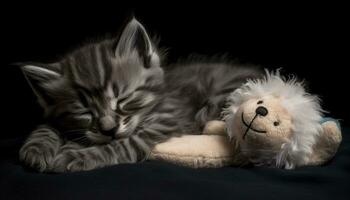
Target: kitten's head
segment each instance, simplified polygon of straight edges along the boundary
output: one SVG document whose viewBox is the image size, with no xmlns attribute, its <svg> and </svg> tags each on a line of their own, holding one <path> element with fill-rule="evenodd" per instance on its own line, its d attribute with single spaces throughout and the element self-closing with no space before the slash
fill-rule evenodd
<svg viewBox="0 0 350 200">
<path fill-rule="evenodd" d="M 163 82 L 163 72 L 160 66 L 160 60 L 155 48 L 144 28 L 137 20 L 133 19 L 127 25 L 119 38 L 86 45 L 69 54 L 58 62 L 49 64 L 33 64 L 25 65 L 21 68 L 45 112 L 47 120 L 63 134 L 80 142 L 105 143 L 116 137 L 120 137 L 128 135 L 135 131 L 144 114 L 151 108 L 156 98 L 155 89 Z"/>
</svg>

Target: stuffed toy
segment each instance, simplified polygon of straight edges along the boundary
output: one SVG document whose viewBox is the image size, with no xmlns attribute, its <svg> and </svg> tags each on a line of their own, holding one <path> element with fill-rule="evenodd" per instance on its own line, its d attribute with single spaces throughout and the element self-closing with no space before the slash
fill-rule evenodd
<svg viewBox="0 0 350 200">
<path fill-rule="evenodd" d="M 322 165 L 333 158 L 342 139 L 340 127 L 338 121 L 330 118 L 323 118 L 323 111 L 320 106 L 319 98 L 306 92 L 302 83 L 293 78 L 285 79 L 278 71 L 274 73 L 266 72 L 266 76 L 262 79 L 248 80 L 246 84 L 232 92 L 227 99 L 227 105 L 223 110 L 222 121 L 211 121 L 207 123 L 202 135 L 187 135 L 180 137 L 175 137 L 163 143 L 157 144 L 151 153 L 150 158 L 195 168 L 206 167 L 221 167 L 231 165 L 241 166 L 250 163 L 259 166 L 268 166 L 289 169 L 302 166 Z"/>
</svg>

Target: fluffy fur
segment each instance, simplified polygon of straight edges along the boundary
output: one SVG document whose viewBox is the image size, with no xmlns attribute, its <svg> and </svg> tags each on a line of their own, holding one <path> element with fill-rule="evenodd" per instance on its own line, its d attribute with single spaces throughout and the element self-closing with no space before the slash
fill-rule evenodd
<svg viewBox="0 0 350 200">
<path fill-rule="evenodd" d="M 164 74 L 160 64 L 160 57 L 144 28 L 137 20 L 133 19 L 127 25 L 119 38 L 112 38 L 85 45 L 68 54 L 55 63 L 33 63 L 24 65 L 22 69 L 27 79 L 45 112 L 45 124 L 40 126 L 30 134 L 20 151 L 20 159 L 27 165 L 42 171 L 51 171 L 58 172 L 87 170 L 120 163 L 132 163 L 144 160 L 147 156 L 152 145 L 167 138 L 171 131 L 175 131 L 174 124 L 167 124 L 160 122 L 158 115 L 163 114 L 154 109 L 160 98 L 158 93 L 163 84 Z"/>
<path fill-rule="evenodd" d="M 242 85 L 249 78 L 255 78 L 261 75 L 260 70 L 250 67 L 219 63 L 203 63 L 181 64 L 164 68 L 160 64 L 160 56 L 145 29 L 139 22 L 134 19 L 126 27 L 120 37 L 86 45 L 72 52 L 56 63 L 46 64 L 30 64 L 22 67 L 23 71 L 45 111 L 45 124 L 34 130 L 25 142 L 20 151 L 20 159 L 27 165 L 42 171 L 52 171 L 57 172 L 89 170 L 122 163 L 133 163 L 145 160 L 155 144 L 167 140 L 170 136 L 185 134 L 200 134 L 207 121 L 218 119 L 226 98 L 229 93 Z"/>
<path fill-rule="evenodd" d="M 282 105 L 290 114 L 293 120 L 292 135 L 281 147 L 281 148 L 278 152 L 260 151 L 258 159 L 250 160 L 254 163 L 259 164 L 273 164 L 277 167 L 283 167 L 287 169 L 291 169 L 305 164 L 309 161 L 313 146 L 316 142 L 316 140 L 322 129 L 320 122 L 323 111 L 320 106 L 320 102 L 319 98 L 306 92 L 302 82 L 298 82 L 295 77 L 287 78 L 281 76 L 278 69 L 275 73 L 266 71 L 266 76 L 261 79 L 254 79 L 250 80 L 244 85 L 232 93 L 228 98 L 227 108 L 223 112 L 224 118 L 227 123 L 234 122 L 233 118 L 239 106 L 244 102 L 250 99 L 256 98 L 257 99 L 269 95 L 277 97 L 282 97 Z M 231 128 L 234 124 L 228 124 L 228 132 L 230 137 L 234 139 L 237 130 Z"/>
</svg>

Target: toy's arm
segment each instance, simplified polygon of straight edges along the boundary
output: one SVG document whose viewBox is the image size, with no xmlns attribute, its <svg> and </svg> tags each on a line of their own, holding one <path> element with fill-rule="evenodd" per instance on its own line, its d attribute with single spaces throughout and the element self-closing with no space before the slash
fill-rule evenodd
<svg viewBox="0 0 350 200">
<path fill-rule="evenodd" d="M 175 137 L 163 143 L 157 144 L 152 151 L 149 159 L 166 161 L 172 163 L 184 166 L 195 168 L 209 168 L 207 167 L 214 168 L 221 167 L 231 165 L 235 162 L 235 156 L 237 152 L 233 151 L 234 147 L 227 139 L 225 136 L 215 135 L 184 135 L 180 137 Z"/>
<path fill-rule="evenodd" d="M 332 159 L 336 153 L 342 139 L 340 126 L 333 120 L 328 120 L 330 121 L 323 122 L 322 125 L 323 130 L 313 148 L 313 153 L 310 158 L 309 164 L 312 165 L 320 165 Z"/>
<path fill-rule="evenodd" d="M 206 167 L 220 167 L 230 165 L 239 161 L 235 158 L 237 153 L 234 144 L 230 143 L 225 132 L 225 122 L 216 120 L 207 122 L 207 123 L 203 131 L 203 135 L 184 135 L 180 137 L 175 137 L 163 143 L 157 144 L 151 152 L 150 159 L 154 159 L 161 160 L 181 165 L 195 168 Z"/>
<path fill-rule="evenodd" d="M 226 135 L 226 126 L 224 121 L 215 120 L 207 122 L 203 130 L 203 134 L 206 135 Z"/>
</svg>

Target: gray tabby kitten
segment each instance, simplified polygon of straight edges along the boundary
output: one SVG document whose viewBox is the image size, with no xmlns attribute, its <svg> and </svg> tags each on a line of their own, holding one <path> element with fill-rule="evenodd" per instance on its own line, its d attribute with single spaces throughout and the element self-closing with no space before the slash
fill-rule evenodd
<svg viewBox="0 0 350 200">
<path fill-rule="evenodd" d="M 125 28 L 119 39 L 111 39 L 96 43 L 86 45 L 69 54 L 58 62 L 49 64 L 30 64 L 22 67 L 24 73 L 45 112 L 46 124 L 40 126 L 32 132 L 20 150 L 20 160 L 27 165 L 40 171 L 51 172 L 82 171 L 123 163 L 135 163 L 145 160 L 154 145 L 171 137 L 183 134 L 200 134 L 205 123 L 209 120 L 218 119 L 227 94 L 241 85 L 246 79 L 260 76 L 261 72 L 253 68 L 232 66 L 223 64 L 193 64 L 177 66 L 170 66 L 164 69 L 160 67 L 160 58 L 155 47 L 151 41 L 144 28 L 137 20 L 133 19 Z"/>
</svg>

